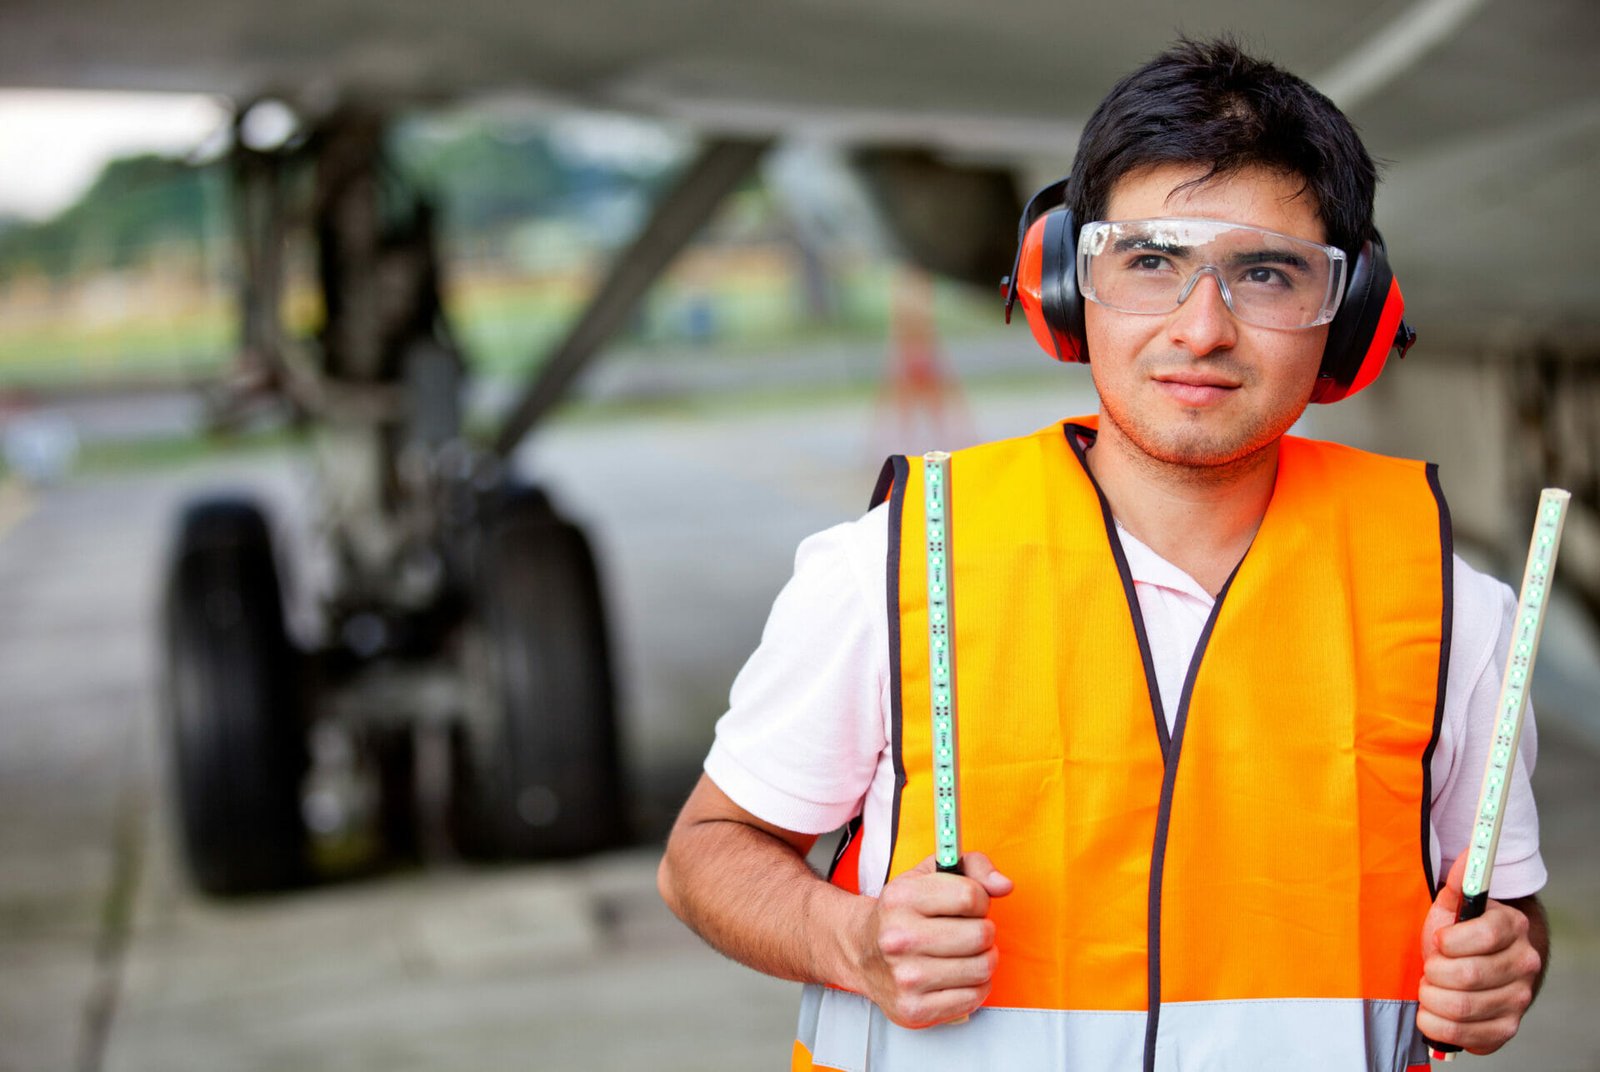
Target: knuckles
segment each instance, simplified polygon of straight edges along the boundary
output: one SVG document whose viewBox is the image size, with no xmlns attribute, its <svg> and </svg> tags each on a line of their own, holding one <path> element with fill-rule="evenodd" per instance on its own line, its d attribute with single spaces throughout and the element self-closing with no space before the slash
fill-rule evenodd
<svg viewBox="0 0 1600 1072">
<path fill-rule="evenodd" d="M 1439 1003 L 1439 1014 L 1451 1022 L 1464 1023 L 1471 1020 L 1475 1011 L 1472 994 L 1454 991 L 1446 991 Z"/>
<path fill-rule="evenodd" d="M 928 1025 L 932 1021 L 928 1016 L 925 1002 L 912 1000 L 894 1002 L 885 1012 L 889 1019 L 899 1026 L 913 1029 Z"/>
<path fill-rule="evenodd" d="M 912 908 L 916 902 L 909 882 L 902 880 L 893 880 L 883 887 L 879 895 L 880 910 L 884 912 Z"/>
<path fill-rule="evenodd" d="M 888 882 L 879 895 L 878 900 L 882 913 L 911 912 L 921 915 L 982 917 L 987 914 L 989 895 L 975 880 L 962 876 L 952 882 L 950 877 L 909 874 Z"/>
<path fill-rule="evenodd" d="M 1531 981 L 1538 978 L 1543 969 L 1543 959 L 1537 950 L 1530 945 L 1522 959 L 1520 977 L 1524 980 Z M 1530 982 L 1528 986 L 1530 1004 L 1532 996 L 1532 986 Z"/>
<path fill-rule="evenodd" d="M 892 1011 L 888 1013 L 890 1019 L 899 1026 L 915 1029 L 925 1028 L 960 1015 L 958 1011 L 941 1008 L 939 1003 L 930 998 L 918 997 L 906 999 L 896 1002 Z"/>
<path fill-rule="evenodd" d="M 1424 1034 L 1434 1042 L 1457 1046 L 1461 1046 L 1463 1041 L 1461 1037 L 1462 1033 L 1461 1025 L 1454 1021 L 1435 1015 L 1429 1025 L 1424 1028 Z"/>
<path fill-rule="evenodd" d="M 1497 949 L 1506 949 L 1528 938 L 1530 925 L 1527 916 L 1519 910 L 1508 906 L 1497 904 L 1496 910 L 1482 917 L 1482 926 L 1487 927 L 1492 945 L 1490 951 Z"/>
<path fill-rule="evenodd" d="M 975 916 L 983 915 L 987 908 L 987 894 L 972 880 L 964 878 L 954 898 L 954 915 Z"/>
<path fill-rule="evenodd" d="M 1477 1026 L 1479 1029 L 1470 1036 L 1469 1041 L 1463 1048 L 1477 1055 L 1486 1055 L 1497 1051 L 1515 1036 L 1519 1021 L 1515 1018 L 1507 1020 L 1498 1020 Z"/>
<path fill-rule="evenodd" d="M 880 929 L 877 940 L 880 952 L 886 955 L 897 955 L 911 952 L 915 944 L 915 936 L 908 930 L 891 925 Z"/>
<path fill-rule="evenodd" d="M 1000 951 L 993 946 L 989 946 L 984 951 L 984 965 L 986 969 L 984 973 L 984 986 L 989 986 L 989 981 L 994 981 L 996 968 L 1000 965 Z"/>
<path fill-rule="evenodd" d="M 913 1029 L 920 1029 L 951 1021 L 970 1014 L 979 1008 L 987 998 L 990 991 L 988 984 L 969 991 L 965 1000 L 952 1004 L 947 994 L 942 998 L 931 995 L 907 996 L 881 1007 L 888 1018 L 898 1026 Z"/>
<path fill-rule="evenodd" d="M 921 969 L 911 962 L 902 962 L 894 965 L 891 969 L 891 977 L 897 989 L 903 993 L 910 993 L 919 992 L 923 987 L 926 977 Z"/>
<path fill-rule="evenodd" d="M 1450 1036 L 1449 1032 L 1458 1032 L 1463 1024 L 1474 1019 L 1475 1008 L 1474 995 L 1468 992 L 1432 985 L 1425 985 L 1420 996 L 1422 1008 L 1435 1019 L 1449 1026 L 1444 1028 L 1443 1033 L 1430 1029 L 1427 1033 L 1437 1041 L 1459 1043 L 1460 1039 Z"/>
</svg>

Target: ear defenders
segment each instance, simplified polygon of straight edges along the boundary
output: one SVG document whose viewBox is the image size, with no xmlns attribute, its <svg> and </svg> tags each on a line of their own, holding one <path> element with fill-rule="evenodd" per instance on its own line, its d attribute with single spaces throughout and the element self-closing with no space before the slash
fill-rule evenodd
<svg viewBox="0 0 1600 1072">
<path fill-rule="evenodd" d="M 1029 200 L 1019 225 L 1018 250 L 1011 274 L 1004 282 L 1006 320 L 1009 324 L 1013 306 L 1019 299 L 1035 339 L 1045 352 L 1061 362 L 1088 362 L 1084 306 L 1077 280 L 1077 223 L 1063 203 L 1068 180 L 1063 179 L 1040 190 Z M 1356 393 L 1378 378 L 1392 349 L 1403 357 L 1416 340 L 1416 333 L 1403 319 L 1404 303 L 1398 283 L 1389 266 L 1380 236 L 1364 243 L 1348 275 L 1345 292 L 1329 331 L 1311 402 L 1332 404 Z"/>
</svg>

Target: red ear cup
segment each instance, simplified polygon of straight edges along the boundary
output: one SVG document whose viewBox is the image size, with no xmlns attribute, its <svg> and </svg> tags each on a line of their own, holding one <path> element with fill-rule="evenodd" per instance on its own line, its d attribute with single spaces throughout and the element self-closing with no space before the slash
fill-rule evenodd
<svg viewBox="0 0 1600 1072">
<path fill-rule="evenodd" d="M 1027 227 L 1019 253 L 1015 279 L 1016 292 L 1036 341 L 1045 352 L 1057 360 L 1069 362 L 1087 361 L 1082 302 L 1076 279 L 1076 230 L 1072 213 L 1065 208 L 1048 211 Z"/>
<path fill-rule="evenodd" d="M 1352 267 L 1344 298 L 1330 328 L 1316 385 L 1310 402 L 1330 404 L 1351 396 L 1375 380 L 1382 370 L 1391 350 L 1398 349 L 1402 357 L 1415 340 L 1415 333 L 1403 320 L 1404 300 L 1389 265 L 1381 239 L 1365 242 Z"/>
</svg>

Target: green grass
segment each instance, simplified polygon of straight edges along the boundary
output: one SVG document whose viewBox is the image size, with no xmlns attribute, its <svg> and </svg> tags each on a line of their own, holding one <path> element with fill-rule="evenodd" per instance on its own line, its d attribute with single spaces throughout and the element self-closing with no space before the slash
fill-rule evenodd
<svg viewBox="0 0 1600 1072">
<path fill-rule="evenodd" d="M 81 448 L 74 466 L 74 474 L 94 476 L 180 467 L 223 457 L 241 457 L 301 453 L 309 450 L 305 438 L 295 429 L 281 427 L 223 436 L 202 433 L 167 436 L 111 443 L 88 443 Z"/>
<path fill-rule="evenodd" d="M 66 389 L 78 385 L 191 382 L 223 371 L 238 342 L 235 312 L 227 294 L 219 290 L 184 295 L 175 307 L 135 305 L 120 315 L 82 313 L 83 297 L 57 301 L 63 312 L 47 317 L 37 307 L 0 325 L 0 388 Z M 822 342 L 888 339 L 893 265 L 870 260 L 839 268 L 833 279 L 836 296 L 834 317 L 823 322 L 809 318 L 801 307 L 799 283 L 782 258 L 769 254 L 707 259 L 696 269 L 667 275 L 646 298 L 639 315 L 615 343 L 626 346 L 672 346 L 690 343 L 691 307 L 697 302 L 710 302 L 712 334 L 698 344 L 704 351 L 734 361 L 777 347 Z M 538 278 L 468 279 L 450 288 L 445 299 L 453 327 L 476 372 L 491 375 L 526 375 L 563 338 L 581 311 L 594 281 L 578 273 Z M 955 337 L 993 328 L 998 321 L 998 302 L 987 295 L 943 283 L 936 290 L 935 323 L 942 336 Z M 315 301 L 301 293 L 292 304 L 299 333 L 312 334 L 316 325 Z"/>
</svg>

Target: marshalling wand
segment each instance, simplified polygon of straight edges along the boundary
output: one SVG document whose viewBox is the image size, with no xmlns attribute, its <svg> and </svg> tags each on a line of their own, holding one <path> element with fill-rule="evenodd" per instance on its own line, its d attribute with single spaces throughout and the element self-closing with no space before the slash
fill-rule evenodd
<svg viewBox="0 0 1600 1072">
<path fill-rule="evenodd" d="M 961 874 L 961 855 L 957 772 L 955 667 L 949 527 L 950 453 L 934 450 L 924 455 L 924 502 L 927 566 L 928 622 L 935 809 L 936 864 L 939 872 Z"/>
<path fill-rule="evenodd" d="M 1513 626 L 1512 640 L 1498 701 L 1494 734 L 1488 756 L 1465 869 L 1458 922 L 1477 918 L 1485 911 L 1506 800 L 1519 743 L 1535 659 L 1546 616 L 1550 587 L 1570 496 L 1567 490 L 1549 488 L 1542 490 Z M 1426 1040 L 1435 1059 L 1449 1062 L 1462 1047 Z"/>
</svg>

